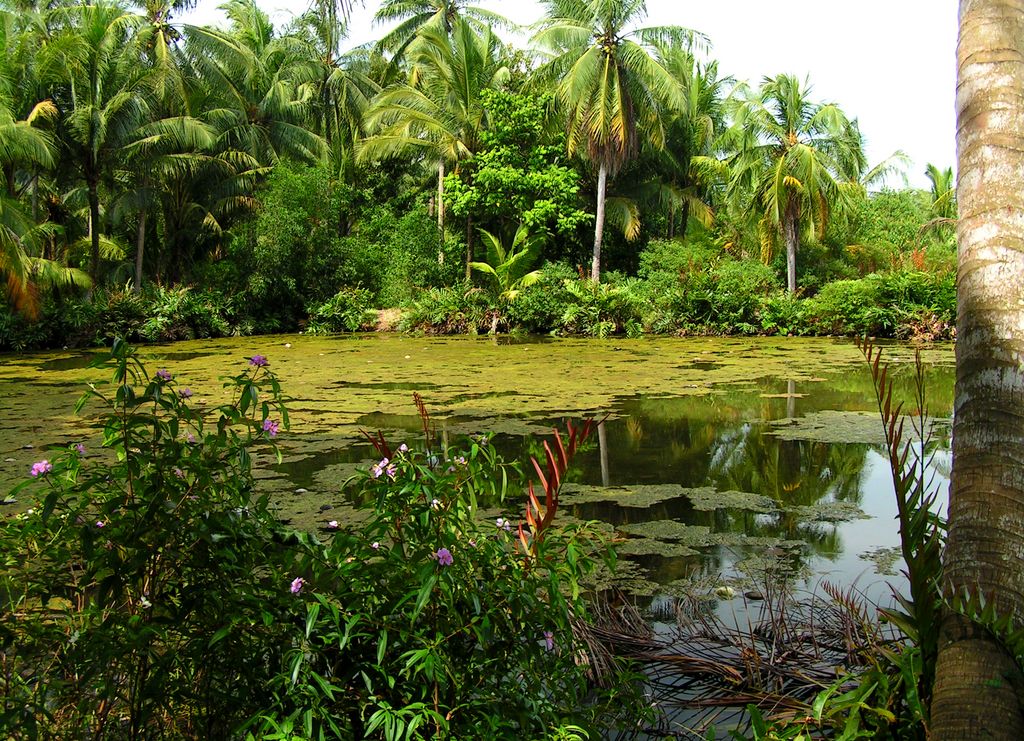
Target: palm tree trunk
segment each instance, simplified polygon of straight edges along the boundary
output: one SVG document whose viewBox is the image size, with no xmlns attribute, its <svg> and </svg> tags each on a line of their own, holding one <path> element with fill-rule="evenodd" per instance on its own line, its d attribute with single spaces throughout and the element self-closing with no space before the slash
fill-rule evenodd
<svg viewBox="0 0 1024 741">
<path fill-rule="evenodd" d="M 591 280 L 596 284 L 600 282 L 601 254 L 605 217 L 605 210 L 607 175 L 607 165 L 602 162 L 599 168 L 597 191 L 597 201 L 595 225 L 595 234 L 591 273 Z"/>
<path fill-rule="evenodd" d="M 437 201 L 437 219 L 439 243 L 438 254 L 438 264 L 444 264 L 444 228 L 445 226 L 444 191 L 445 166 L 443 160 L 439 163 L 438 172 Z"/>
<path fill-rule="evenodd" d="M 145 235 L 147 212 L 146 208 L 142 208 L 139 213 L 139 221 L 137 235 L 137 240 L 135 262 L 134 285 L 134 291 L 137 293 L 141 292 Z"/>
<path fill-rule="evenodd" d="M 786 250 L 787 274 L 787 290 L 790 295 L 794 294 L 797 288 L 796 275 L 796 257 L 799 245 L 799 228 L 797 206 L 794 199 L 790 199 L 783 215 L 783 233 Z"/>
<path fill-rule="evenodd" d="M 98 183 L 90 179 L 88 183 L 88 196 L 90 219 L 89 228 L 91 245 L 90 250 L 90 276 L 94 289 L 98 284 L 99 256 L 99 222 L 100 218 L 99 211 Z"/>
<path fill-rule="evenodd" d="M 474 254 L 472 224 L 472 216 L 467 215 L 466 224 L 466 253 L 465 276 L 466 281 L 471 280 L 471 269 L 470 264 L 473 260 Z"/>
<path fill-rule="evenodd" d="M 1024 4 L 1019 0 L 961 0 L 957 95 L 958 201 L 958 305 L 952 470 L 950 484 L 949 533 L 944 562 L 944 583 L 950 592 L 984 595 L 995 607 L 997 616 L 1014 616 L 1013 630 L 1020 629 L 1024 612 L 1024 570 L 1019 565 L 1024 546 L 1024 370 L 1024 309 L 1020 302 L 1020 286 L 1024 276 L 1024 255 L 1019 226 L 1024 219 L 1024 103 L 1019 95 L 1024 86 Z M 1020 705 L 1024 676 L 1005 646 L 986 630 L 955 613 L 945 615 L 941 627 L 931 717 L 933 739 L 1024 739 L 1024 708 Z"/>
</svg>

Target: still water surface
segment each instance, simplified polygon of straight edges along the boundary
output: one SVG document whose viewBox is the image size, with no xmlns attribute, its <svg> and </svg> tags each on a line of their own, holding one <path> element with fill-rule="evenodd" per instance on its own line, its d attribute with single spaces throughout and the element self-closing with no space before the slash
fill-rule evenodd
<svg viewBox="0 0 1024 741">
<path fill-rule="evenodd" d="M 313 530 L 330 520 L 357 516 L 341 491 L 342 481 L 373 458 L 359 431 L 380 429 L 393 439 L 414 442 L 419 427 L 411 392 L 420 392 L 445 435 L 489 433 L 506 456 L 524 458 L 565 418 L 609 415 L 601 431 L 576 458 L 564 497 L 566 516 L 599 521 L 620 539 L 622 583 L 640 597 L 656 599 L 688 591 L 695 582 L 735 585 L 738 591 L 755 588 L 765 569 L 780 562 L 804 574 L 809 585 L 822 575 L 880 598 L 899 565 L 892 562 L 897 538 L 893 497 L 869 373 L 858 351 L 848 341 L 813 339 L 716 338 L 612 340 L 495 340 L 491 338 L 423 338 L 377 335 L 327 338 L 282 336 L 192 342 L 142 348 L 152 371 L 165 366 L 194 391 L 196 404 L 222 402 L 221 376 L 236 372 L 254 352 L 266 355 L 291 400 L 292 430 L 281 436 L 285 459 L 279 467 L 264 461 L 259 485 L 272 492 L 285 520 Z M 72 405 L 86 382 L 104 380 L 104 373 L 87 367 L 93 353 L 49 353 L 0 357 L 0 490 L 15 484 L 49 448 L 97 438 L 94 417 L 74 417 Z M 937 438 L 935 468 L 941 477 L 948 472 L 948 419 L 952 407 L 953 353 L 949 345 L 925 350 L 930 415 Z M 913 351 L 904 345 L 886 347 L 903 395 L 909 399 Z"/>
</svg>

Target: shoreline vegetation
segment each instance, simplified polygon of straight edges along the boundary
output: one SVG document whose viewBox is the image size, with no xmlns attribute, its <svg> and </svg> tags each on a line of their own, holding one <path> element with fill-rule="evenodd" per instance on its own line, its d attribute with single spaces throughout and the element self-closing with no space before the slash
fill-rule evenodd
<svg viewBox="0 0 1024 741">
<path fill-rule="evenodd" d="M 524 333 L 574 336 L 728 334 L 837 335 L 943 339 L 953 336 L 956 205 L 952 170 L 928 164 L 929 189 L 892 188 L 911 165 L 900 151 L 881 163 L 868 163 L 856 113 L 816 98 L 811 81 L 776 72 L 752 83 L 722 76 L 699 29 L 641 27 L 645 3 L 552 1 L 524 49 L 500 41 L 501 18 L 458 2 L 430 8 L 382 1 L 377 18 L 400 25 L 377 44 L 343 53 L 346 4 L 313 0 L 310 10 L 276 26 L 253 0 L 228 0 L 224 29 L 177 24 L 184 3 L 146 5 L 143 12 L 103 0 L 94 4 L 52 3 L 43 10 L 0 4 L 0 125 L 6 145 L 0 153 L 0 278 L 7 288 L 0 306 L 0 351 L 91 346 L 237 335 L 353 331 L 377 326 L 372 310 L 399 311 L 398 329 L 428 333 Z"/>
</svg>

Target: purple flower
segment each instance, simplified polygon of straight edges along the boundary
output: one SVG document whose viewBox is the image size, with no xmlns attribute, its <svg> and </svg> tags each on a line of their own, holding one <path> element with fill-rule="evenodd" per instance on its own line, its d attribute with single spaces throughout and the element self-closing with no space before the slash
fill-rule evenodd
<svg viewBox="0 0 1024 741">
<path fill-rule="evenodd" d="M 512 523 L 508 520 L 500 517 L 496 519 L 496 527 L 504 530 L 507 532 L 511 531 Z"/>
<path fill-rule="evenodd" d="M 179 394 L 182 399 L 188 399 L 193 396 L 193 392 L 189 387 L 185 387 L 179 391 Z"/>
<path fill-rule="evenodd" d="M 439 499 L 434 498 L 433 500 L 432 498 L 431 505 L 430 503 L 431 508 L 436 510 L 440 508 L 441 503 Z"/>
<path fill-rule="evenodd" d="M 196 443 L 196 439 L 195 435 L 191 432 L 187 432 L 189 433 L 186 433 L 186 442 L 190 444 L 194 444 Z"/>
<path fill-rule="evenodd" d="M 100 520 L 95 523 L 96 528 L 104 528 L 106 524 L 104 521 Z"/>
<path fill-rule="evenodd" d="M 387 469 L 389 477 L 394 478 L 393 466 L 389 467 L 390 460 L 385 457 L 378 463 L 371 467 L 371 474 L 373 478 L 379 478 Z"/>
<path fill-rule="evenodd" d="M 543 635 L 545 642 L 546 647 L 548 651 L 552 651 L 554 647 L 553 632 L 549 631 L 544 631 Z"/>
<path fill-rule="evenodd" d="M 455 459 L 454 463 L 461 465 L 466 465 L 467 462 L 465 457 L 461 456 L 460 456 Z"/>
<path fill-rule="evenodd" d="M 263 431 L 267 432 L 269 436 L 273 438 L 277 435 L 279 428 L 279 424 L 277 421 L 269 419 L 265 419 L 262 426 Z"/>
<path fill-rule="evenodd" d="M 409 448 L 408 447 L 405 443 L 403 443 L 399 446 L 398 451 L 403 453 L 408 452 Z"/>
<path fill-rule="evenodd" d="M 436 552 L 435 556 L 440 566 L 445 567 L 452 565 L 453 561 L 453 557 L 449 549 L 442 547 Z"/>
<path fill-rule="evenodd" d="M 159 369 L 156 374 L 157 378 L 165 382 L 172 380 L 172 374 L 168 370 L 164 369 Z"/>
<path fill-rule="evenodd" d="M 254 367 L 259 368 L 265 367 L 269 365 L 269 361 L 265 356 L 260 354 L 256 354 L 249 359 L 249 365 Z"/>
<path fill-rule="evenodd" d="M 175 466 L 172 470 L 174 475 L 179 478 L 184 479 L 185 475 L 184 471 L 179 467 Z"/>
<path fill-rule="evenodd" d="M 83 443 L 78 443 L 73 447 L 80 456 L 86 456 L 86 448 Z"/>
<path fill-rule="evenodd" d="M 379 542 L 376 541 L 372 543 L 370 547 L 375 550 L 379 550 L 380 546 Z"/>
<path fill-rule="evenodd" d="M 49 461 L 44 459 L 32 465 L 30 473 L 32 477 L 38 477 L 46 474 L 52 471 L 53 466 Z"/>
<path fill-rule="evenodd" d="M 291 594 L 297 595 L 301 593 L 305 584 L 305 580 L 301 577 L 296 577 L 291 583 L 290 588 Z"/>
<path fill-rule="evenodd" d="M 385 473 L 390 479 L 395 480 L 397 473 L 397 468 L 395 464 L 391 464 L 385 468 Z"/>
<path fill-rule="evenodd" d="M 339 523 L 335 520 L 331 520 L 326 525 L 327 529 L 332 530 L 337 530 L 339 526 Z"/>
</svg>

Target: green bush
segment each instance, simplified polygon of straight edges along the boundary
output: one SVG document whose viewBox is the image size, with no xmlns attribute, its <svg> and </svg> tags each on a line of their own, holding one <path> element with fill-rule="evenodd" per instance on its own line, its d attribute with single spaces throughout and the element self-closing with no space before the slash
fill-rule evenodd
<svg viewBox="0 0 1024 741">
<path fill-rule="evenodd" d="M 310 319 L 307 329 L 308 334 L 322 334 L 357 331 L 372 323 L 376 315 L 371 308 L 371 297 L 368 290 L 356 288 L 344 288 L 323 304 L 313 306 L 309 311 Z"/>
<path fill-rule="evenodd" d="M 158 737 L 226 738 L 258 705 L 269 702 L 265 680 L 285 647 L 290 602 L 274 557 L 280 530 L 263 497 L 253 496 L 252 450 L 272 445 L 279 426 L 288 427 L 277 384 L 260 356 L 227 382 L 232 400 L 205 413 L 190 405 L 191 390 L 178 387 L 165 369 L 151 378 L 122 342 L 116 341 L 112 354 L 113 386 L 91 389 L 79 405 L 93 399 L 104 409 L 101 451 L 90 451 L 95 441 L 85 440 L 34 464 L 31 483 L 14 491 L 18 497 L 37 496 L 30 508 L 7 522 L 0 534 L 0 589 L 8 616 L 0 628 L 6 671 L 2 679 L 0 734 L 6 738 L 143 738 Z"/>
<path fill-rule="evenodd" d="M 477 502 L 504 503 L 513 474 L 488 445 L 477 440 L 464 448 L 444 448 L 429 442 L 425 450 L 391 446 L 379 437 L 376 443 L 382 459 L 354 483 L 352 497 L 364 503 L 370 518 L 356 532 L 336 532 L 326 544 L 313 543 L 294 583 L 305 618 L 294 624 L 290 652 L 274 684 L 279 703 L 255 724 L 252 738 L 266 738 L 285 729 L 305 729 L 302 738 L 540 738 L 567 720 L 592 727 L 601 710 L 589 703 L 590 687 L 573 623 L 587 614 L 580 580 L 605 548 L 588 526 L 551 527 L 538 515 L 525 530 L 506 517 L 484 521 L 478 517 Z"/>
<path fill-rule="evenodd" d="M 148 303 L 146 310 L 148 317 L 139 329 L 138 334 L 143 339 L 153 342 L 160 342 L 228 336 L 232 330 L 224 315 L 227 305 L 221 294 L 210 292 L 198 292 L 186 287 L 167 289 L 159 287 L 155 292 L 146 296 Z"/>
<path fill-rule="evenodd" d="M 515 514 L 483 522 L 477 503 L 513 511 L 505 496 L 520 489 L 517 467 L 503 463 L 484 439 L 449 448 L 428 437 L 422 450 L 374 438 L 383 458 L 351 485 L 350 497 L 367 511 L 351 529 L 330 523 L 325 541 L 309 533 L 286 532 L 254 489 L 253 461 L 289 423 L 268 359 L 258 355 L 226 383 L 230 400 L 207 410 L 190 404 L 191 391 L 176 384 L 169 369 L 150 376 L 123 342 L 116 341 L 112 353 L 113 384 L 85 394 L 103 407 L 102 441 L 84 440 L 33 464 L 30 480 L 12 493 L 31 505 L 0 529 L 0 591 L 7 618 L 0 625 L 5 670 L 0 677 L 0 735 L 6 738 L 290 738 L 539 738 L 573 725 L 598 732 L 639 708 L 638 684 L 611 666 L 607 690 L 596 690 L 583 639 L 588 611 L 582 579 L 601 557 L 613 562 L 607 544 L 587 525 L 555 525 L 559 482 L 582 435 L 570 430 L 565 459 L 549 456 L 547 482 L 527 507 L 523 525 Z"/>
<path fill-rule="evenodd" d="M 469 284 L 462 284 L 449 288 L 432 288 L 422 291 L 412 303 L 407 306 L 400 325 L 403 330 L 415 330 L 433 334 L 456 334 L 475 333 L 489 330 L 489 319 L 493 310 L 489 297 L 486 292 Z"/>
<path fill-rule="evenodd" d="M 562 327 L 562 318 L 573 300 L 573 296 L 566 287 L 566 282 L 579 278 L 574 270 L 564 263 L 546 263 L 541 267 L 542 277 L 537 283 L 522 290 L 515 300 L 506 307 L 507 318 L 510 325 L 530 333 L 543 334 L 558 332 Z"/>
<path fill-rule="evenodd" d="M 634 279 L 628 279 L 616 285 L 609 283 L 595 284 L 587 279 L 565 281 L 564 286 L 571 299 L 560 320 L 561 328 L 565 333 L 603 338 L 610 335 L 624 332 L 632 336 L 642 333 L 640 308 L 642 301 L 638 291 L 638 282 Z"/>
<path fill-rule="evenodd" d="M 947 337 L 955 318 L 956 306 L 954 275 L 950 274 L 939 276 L 917 271 L 894 271 L 885 273 L 876 273 L 859 280 L 839 281 L 826 285 L 817 296 L 808 300 L 805 307 L 808 324 L 818 334 L 833 334 L 884 336 L 913 336 L 917 327 L 927 325 L 929 334 Z"/>
</svg>

